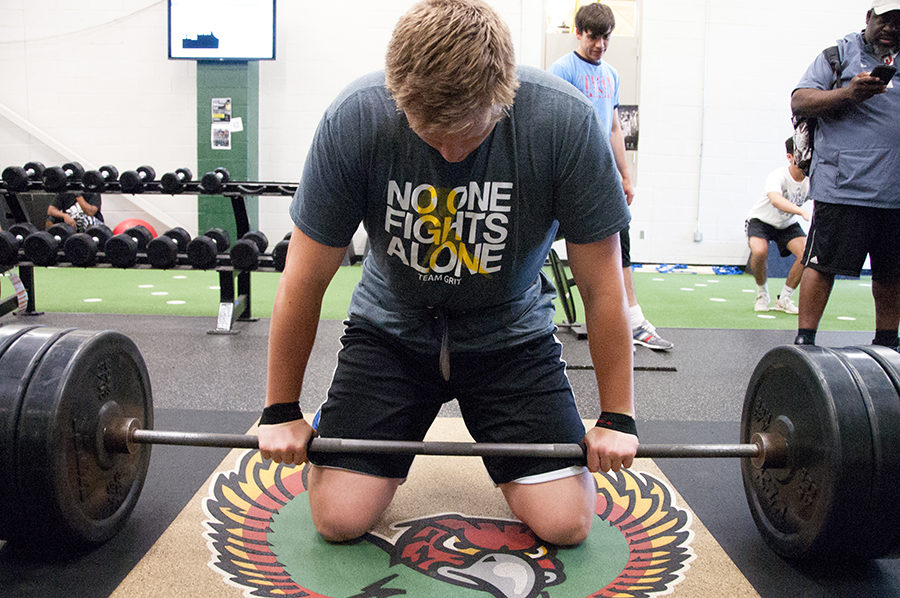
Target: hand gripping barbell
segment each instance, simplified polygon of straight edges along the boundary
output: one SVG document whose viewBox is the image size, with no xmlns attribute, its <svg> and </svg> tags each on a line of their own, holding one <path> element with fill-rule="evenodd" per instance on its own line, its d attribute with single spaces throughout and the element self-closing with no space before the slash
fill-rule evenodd
<svg viewBox="0 0 900 598">
<path fill-rule="evenodd" d="M 638 457 L 740 457 L 745 491 L 752 515 L 763 538 L 777 552 L 790 560 L 868 559 L 895 556 L 900 552 L 900 500 L 893 486 L 900 473 L 900 396 L 900 354 L 885 348 L 869 346 L 832 349 L 814 346 L 784 346 L 771 349 L 756 366 L 745 394 L 739 445 L 640 445 Z M 117 332 L 9 325 L 0 327 L 0 471 L 6 482 L 0 485 L 0 537 L 14 541 L 52 537 L 68 545 L 98 545 L 124 527 L 142 488 L 149 463 L 151 443 L 257 449 L 256 436 L 154 431 L 150 381 L 144 360 L 132 340 Z M 314 438 L 309 452 L 354 452 L 438 455 L 568 457 L 583 455 L 581 445 L 501 444 L 444 442 L 406 442 Z"/>
</svg>

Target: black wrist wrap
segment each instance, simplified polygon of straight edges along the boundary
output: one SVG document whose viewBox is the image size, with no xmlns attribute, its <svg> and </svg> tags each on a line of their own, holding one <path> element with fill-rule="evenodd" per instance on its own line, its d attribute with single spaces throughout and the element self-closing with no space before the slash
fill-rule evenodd
<svg viewBox="0 0 900 598">
<path fill-rule="evenodd" d="M 629 415 L 611 412 L 603 412 L 597 421 L 595 426 L 599 427 L 609 429 L 637 436 L 636 424 L 634 419 Z"/>
<path fill-rule="evenodd" d="M 270 425 L 279 424 L 302 419 L 303 415 L 298 402 L 294 403 L 278 403 L 267 406 L 263 409 L 260 421 L 260 425 Z"/>
</svg>

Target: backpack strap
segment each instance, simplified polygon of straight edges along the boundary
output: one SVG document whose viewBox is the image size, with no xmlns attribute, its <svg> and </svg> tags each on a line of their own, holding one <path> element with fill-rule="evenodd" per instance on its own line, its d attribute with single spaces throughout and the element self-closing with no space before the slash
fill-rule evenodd
<svg viewBox="0 0 900 598">
<path fill-rule="evenodd" d="M 837 45 L 826 47 L 822 52 L 835 74 L 835 83 L 833 84 L 833 88 L 840 88 L 842 85 L 842 65 L 839 53 L 839 49 Z"/>
</svg>

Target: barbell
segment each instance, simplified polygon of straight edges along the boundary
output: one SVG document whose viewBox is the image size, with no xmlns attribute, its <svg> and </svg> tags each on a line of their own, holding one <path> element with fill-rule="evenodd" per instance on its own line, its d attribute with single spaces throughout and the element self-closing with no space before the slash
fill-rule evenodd
<svg viewBox="0 0 900 598">
<path fill-rule="evenodd" d="M 900 506 L 893 486 L 900 470 L 900 353 L 871 345 L 831 349 L 814 346 L 781 346 L 767 352 L 753 371 L 744 399 L 739 444 L 671 445 L 640 444 L 638 458 L 740 458 L 745 492 L 752 517 L 768 545 L 790 561 L 890 558 L 900 553 Z M 119 332 L 9 325 L 0 327 L 0 471 L 6 481 L 0 485 L 0 537 L 15 542 L 52 537 L 63 547 L 91 547 L 105 542 L 124 527 L 143 488 L 153 444 L 257 449 L 257 436 L 160 431 L 153 429 L 152 390 L 145 362 L 134 342 Z M 533 444 L 383 441 L 316 437 L 310 442 L 309 452 L 351 452 L 470 456 L 584 457 L 580 444 Z"/>
</svg>

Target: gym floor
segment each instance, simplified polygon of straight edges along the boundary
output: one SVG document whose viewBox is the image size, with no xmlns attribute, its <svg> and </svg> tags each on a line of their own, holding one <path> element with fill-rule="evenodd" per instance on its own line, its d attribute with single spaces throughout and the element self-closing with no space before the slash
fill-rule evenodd
<svg viewBox="0 0 900 598">
<path fill-rule="evenodd" d="M 210 494 L 207 482 L 215 471 L 236 461 L 230 450 L 156 446 L 142 495 L 124 530 L 104 546 L 88 553 L 50 559 L 20 552 L 11 546 L 0 546 L 0 594 L 5 596 L 206 595 L 264 595 L 219 575 L 211 586 L 192 581 L 211 576 L 212 556 L 200 550 L 184 556 L 171 546 L 203 545 L 203 514 L 190 509 L 190 503 Z M 2 324 L 23 321 L 57 327 L 119 330 L 133 339 L 147 362 L 152 383 L 156 428 L 194 431 L 246 433 L 257 420 L 264 389 L 268 319 L 238 323 L 232 335 L 207 335 L 215 325 L 213 318 L 56 313 L 25 318 L 6 315 Z M 685 580 L 671 583 L 673 594 L 715 596 L 900 596 L 900 560 L 883 559 L 849 569 L 797 567 L 784 561 L 768 549 L 756 530 L 747 507 L 737 460 L 657 459 L 654 464 L 693 514 L 695 560 L 681 572 Z M 634 359 L 640 437 L 644 443 L 737 443 L 744 388 L 757 361 L 773 346 L 792 342 L 793 331 L 668 328 L 663 335 L 676 344 L 671 353 L 655 353 L 639 346 Z M 323 320 L 301 399 L 304 412 L 314 413 L 326 390 L 334 365 L 341 325 L 340 321 Z M 576 367 L 588 364 L 587 343 L 562 330 L 559 334 L 582 413 L 592 415 L 593 371 Z M 870 343 L 869 332 L 822 331 L 818 342 L 829 347 Z M 726 557 L 724 565 L 703 566 L 710 550 L 699 546 L 703 528 Z M 449 421 L 459 416 L 455 404 L 450 402 L 440 414 Z M 731 586 L 722 584 L 733 568 L 739 579 Z M 188 568 L 185 582 L 172 571 Z M 546 596 L 567 596 L 548 587 Z M 191 525 L 179 526 L 180 516 L 191 520 Z M 193 557 L 199 565 L 185 564 Z"/>
</svg>

